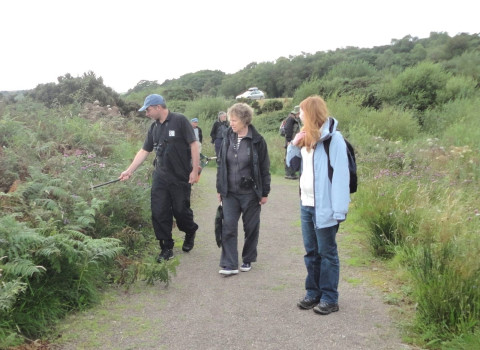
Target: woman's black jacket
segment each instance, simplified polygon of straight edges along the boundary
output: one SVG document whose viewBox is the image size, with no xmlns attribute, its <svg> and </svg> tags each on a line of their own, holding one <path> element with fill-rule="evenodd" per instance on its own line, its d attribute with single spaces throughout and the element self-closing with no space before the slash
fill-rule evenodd
<svg viewBox="0 0 480 350">
<path fill-rule="evenodd" d="M 267 145 L 264 139 L 252 125 L 249 125 L 249 128 L 252 132 L 252 139 L 247 139 L 251 143 L 252 151 L 252 161 L 253 177 L 255 185 L 254 189 L 260 201 L 261 197 L 268 197 L 270 190 L 271 176 L 269 171 L 270 167 L 270 162 L 268 152 Z M 227 153 L 230 143 L 235 139 L 235 135 L 230 126 L 225 132 L 217 162 L 217 178 L 216 185 L 217 191 L 222 197 L 226 197 L 228 192 Z"/>
</svg>

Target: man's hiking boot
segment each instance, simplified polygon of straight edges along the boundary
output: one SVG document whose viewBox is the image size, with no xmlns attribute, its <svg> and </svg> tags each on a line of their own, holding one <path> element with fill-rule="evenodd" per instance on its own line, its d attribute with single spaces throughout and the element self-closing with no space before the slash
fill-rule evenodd
<svg viewBox="0 0 480 350">
<path fill-rule="evenodd" d="M 339 307 L 338 303 L 329 303 L 322 301 L 313 309 L 314 312 L 319 314 L 326 315 L 330 314 L 330 313 L 339 311 Z"/>
<path fill-rule="evenodd" d="M 184 242 L 182 248 L 182 249 L 184 252 L 188 252 L 192 250 L 194 246 L 194 242 L 196 233 L 195 232 L 190 234 L 187 233 L 185 236 Z"/>
<path fill-rule="evenodd" d="M 158 263 L 163 263 L 161 262 L 166 261 L 171 259 L 174 257 L 172 249 L 162 249 L 161 252 L 158 257 L 157 260 Z"/>
<path fill-rule="evenodd" d="M 301 299 L 297 304 L 298 307 L 306 310 L 314 308 L 319 302 L 319 300 L 317 299 L 311 299 L 304 297 L 306 298 Z"/>
</svg>

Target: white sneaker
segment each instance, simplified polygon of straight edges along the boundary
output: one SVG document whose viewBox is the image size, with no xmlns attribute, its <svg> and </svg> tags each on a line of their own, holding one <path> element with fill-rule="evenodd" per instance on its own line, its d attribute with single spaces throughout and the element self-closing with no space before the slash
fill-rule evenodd
<svg viewBox="0 0 480 350">
<path fill-rule="evenodd" d="M 220 274 L 225 275 L 230 275 L 237 274 L 239 273 L 238 269 L 235 270 L 226 268 L 222 268 L 219 272 Z"/>
</svg>

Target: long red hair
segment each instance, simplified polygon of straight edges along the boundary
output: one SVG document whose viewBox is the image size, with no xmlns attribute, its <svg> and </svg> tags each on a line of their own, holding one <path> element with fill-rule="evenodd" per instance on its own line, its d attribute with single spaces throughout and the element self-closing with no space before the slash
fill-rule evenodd
<svg viewBox="0 0 480 350">
<path fill-rule="evenodd" d="M 303 124 L 302 131 L 305 131 L 305 136 L 298 144 L 299 148 L 305 146 L 309 152 L 316 144 L 320 138 L 321 129 L 323 125 L 328 119 L 329 113 L 325 101 L 319 96 L 311 96 L 300 102 L 300 107 L 303 112 Z"/>
</svg>

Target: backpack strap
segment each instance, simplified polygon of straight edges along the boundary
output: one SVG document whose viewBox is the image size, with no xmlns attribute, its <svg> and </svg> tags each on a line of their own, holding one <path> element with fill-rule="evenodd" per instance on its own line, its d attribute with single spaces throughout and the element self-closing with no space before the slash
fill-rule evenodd
<svg viewBox="0 0 480 350">
<path fill-rule="evenodd" d="M 323 141 L 324 148 L 327 155 L 328 163 L 328 176 L 331 183 L 332 181 L 333 173 L 333 169 L 330 162 L 329 150 L 330 146 L 331 138 L 330 136 L 329 138 Z"/>
<path fill-rule="evenodd" d="M 328 163 L 328 175 L 330 182 L 332 182 L 333 174 L 333 169 L 330 162 L 329 147 L 330 149 L 331 135 L 329 138 L 323 141 L 324 148 L 327 155 Z M 330 133 L 333 133 L 334 127 L 334 120 L 331 118 L 329 118 L 329 129 Z"/>
</svg>

